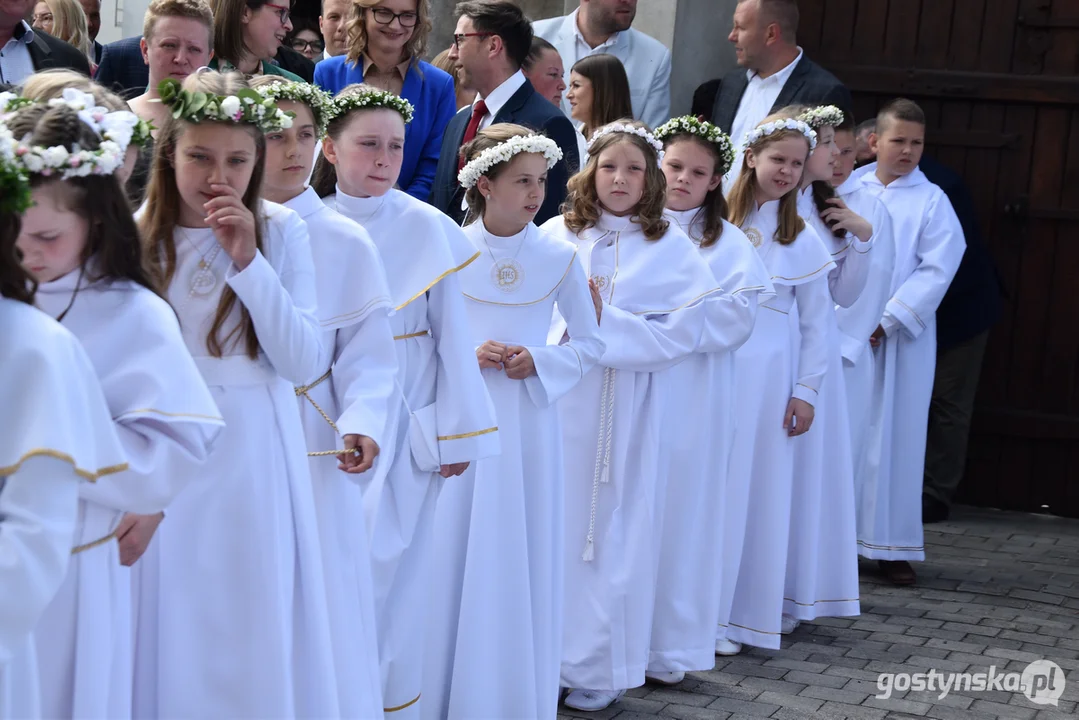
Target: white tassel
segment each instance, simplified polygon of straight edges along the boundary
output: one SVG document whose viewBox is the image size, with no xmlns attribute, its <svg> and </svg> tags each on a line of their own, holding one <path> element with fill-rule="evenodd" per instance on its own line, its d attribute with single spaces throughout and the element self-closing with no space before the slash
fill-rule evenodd
<svg viewBox="0 0 1079 720">
<path fill-rule="evenodd" d="M 600 479 L 600 483 L 603 484 L 609 483 L 610 479 L 610 467 L 608 462 L 604 462 L 602 471 Z"/>
<path fill-rule="evenodd" d="M 585 549 L 581 559 L 585 562 L 592 562 L 594 559 L 594 541 L 590 536 L 587 540 Z"/>
</svg>

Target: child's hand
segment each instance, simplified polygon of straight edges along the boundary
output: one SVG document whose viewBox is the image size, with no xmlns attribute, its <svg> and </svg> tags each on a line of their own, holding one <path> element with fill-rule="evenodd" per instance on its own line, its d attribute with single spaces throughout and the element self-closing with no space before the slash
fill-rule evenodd
<svg viewBox="0 0 1079 720">
<path fill-rule="evenodd" d="M 869 341 L 872 348 L 880 347 L 882 340 L 886 334 L 882 326 L 878 325 L 878 327 L 871 336 Z"/>
<path fill-rule="evenodd" d="M 597 323 L 601 322 L 603 302 L 602 298 L 593 280 L 589 279 L 589 287 L 596 313 Z"/>
<path fill-rule="evenodd" d="M 507 359 L 504 364 L 507 376 L 512 379 L 522 380 L 532 375 L 536 374 L 534 360 L 530 353 L 525 347 L 519 346 L 511 346 L 507 348 Z"/>
<path fill-rule="evenodd" d="M 481 369 L 488 368 L 501 370 L 507 356 L 507 346 L 492 340 L 488 340 L 477 349 L 477 358 Z"/>
<path fill-rule="evenodd" d="M 442 478 L 447 478 L 460 475 L 467 470 L 469 463 L 464 461 L 463 463 L 445 464 L 441 466 L 440 474 Z"/>
<path fill-rule="evenodd" d="M 207 221 L 220 245 L 230 257 L 238 270 L 242 271 L 253 261 L 257 251 L 254 215 L 243 203 L 240 193 L 230 186 L 222 184 L 215 184 L 210 187 L 217 195 L 203 205 L 204 209 L 207 213 Z"/>
<path fill-rule="evenodd" d="M 343 437 L 345 452 L 338 455 L 339 469 L 350 474 L 360 474 L 370 469 L 380 450 L 374 440 L 367 436 L 355 434 L 347 434 Z"/>
<path fill-rule="evenodd" d="M 121 565 L 129 567 L 139 560 L 146 550 L 159 525 L 164 518 L 164 513 L 159 513 L 152 515 L 139 515 L 127 512 L 122 518 L 115 532 L 118 541 Z"/>
<path fill-rule="evenodd" d="M 854 235 L 864 242 L 868 242 L 871 238 L 873 233 L 873 227 L 866 219 L 850 210 L 841 198 L 835 197 L 826 201 L 833 206 L 821 212 L 820 216 L 830 228 L 843 230 Z"/>
<path fill-rule="evenodd" d="M 799 436 L 809 431 L 814 419 L 815 411 L 812 405 L 798 398 L 791 398 L 785 412 L 783 426 L 788 432 L 789 437 Z"/>
</svg>

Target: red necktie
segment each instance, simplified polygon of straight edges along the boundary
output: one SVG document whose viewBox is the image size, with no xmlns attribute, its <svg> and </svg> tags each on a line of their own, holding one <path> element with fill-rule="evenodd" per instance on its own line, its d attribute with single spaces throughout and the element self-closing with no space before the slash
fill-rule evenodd
<svg viewBox="0 0 1079 720">
<path fill-rule="evenodd" d="M 474 104 L 472 114 L 461 143 L 462 147 L 473 140 L 477 134 L 480 123 L 483 118 L 487 113 L 487 107 L 484 101 L 481 99 Z M 458 170 L 464 169 L 465 161 L 463 155 L 459 160 Z"/>
</svg>

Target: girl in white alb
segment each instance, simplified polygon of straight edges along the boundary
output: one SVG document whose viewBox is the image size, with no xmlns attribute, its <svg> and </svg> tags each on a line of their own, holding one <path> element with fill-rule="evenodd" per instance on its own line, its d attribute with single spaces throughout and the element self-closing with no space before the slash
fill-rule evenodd
<svg viewBox="0 0 1079 720">
<path fill-rule="evenodd" d="M 161 130 L 140 225 L 150 249 L 150 263 L 180 317 L 184 338 L 228 425 L 203 471 L 171 508 L 142 564 L 138 585 L 134 717 L 330 717 L 339 713 L 316 514 L 303 432 L 293 386 L 309 381 L 326 363 L 315 312 L 315 281 L 307 230 L 294 211 L 260 200 L 265 131 L 291 126 L 291 118 L 249 88 L 240 74 L 208 71 L 187 77 L 183 86 L 166 80 L 160 90 L 173 116 Z"/>
<path fill-rule="evenodd" d="M 667 179 L 666 216 L 691 238 L 710 267 L 721 290 L 722 301 L 712 302 L 707 331 L 700 350 L 673 369 L 669 406 L 663 437 L 667 460 L 661 471 L 668 479 L 648 678 L 667 685 L 682 682 L 686 671 L 709 670 L 714 666 L 715 623 L 721 602 L 723 553 L 740 551 L 748 492 L 747 477 L 731 478 L 727 471 L 734 434 L 732 399 L 734 351 L 751 336 L 760 300 L 774 295 L 767 269 L 742 231 L 725 220 L 728 211 L 720 183 L 734 156 L 730 139 L 716 127 L 690 116 L 673 119 L 655 131 L 664 142 L 663 169 Z"/>
<path fill-rule="evenodd" d="M 318 316 L 327 355 L 319 372 L 296 389 L 306 438 L 324 561 L 341 717 L 349 718 L 375 717 L 383 711 L 369 545 L 363 513 L 362 475 L 371 469 L 386 440 L 385 430 L 395 392 L 397 362 L 390 322 L 392 304 L 378 252 L 362 227 L 327 207 L 304 181 L 314 163 L 316 146 L 332 111 L 330 95 L 313 86 L 268 75 L 253 79 L 252 84 L 263 96 L 277 101 L 282 110 L 295 114 L 291 127 L 266 133 L 266 170 L 262 197 L 295 211 L 304 220 L 310 236 L 317 283 Z M 334 450 L 343 446 L 345 452 L 339 456 Z"/>
<path fill-rule="evenodd" d="M 498 454 L 499 442 L 495 414 L 475 358 L 458 272 L 480 255 L 448 216 L 394 188 L 402 164 L 405 125 L 412 117 L 412 106 L 394 94 L 362 86 L 349 86 L 338 94 L 312 185 L 328 207 L 359 223 L 369 233 L 382 259 L 395 312 L 390 319 L 398 361 L 397 390 L 378 472 L 364 484 L 364 501 L 371 547 L 384 708 L 398 719 L 420 717 L 427 616 L 431 613 L 432 554 L 437 541 L 433 531 L 436 502 L 445 479 L 462 474 L 472 461 Z"/>
<path fill-rule="evenodd" d="M 565 461 L 564 620 L 561 685 L 574 689 L 565 700 L 568 707 L 587 711 L 603 709 L 623 696 L 626 689 L 644 684 L 649 651 L 658 566 L 663 500 L 666 490 L 662 443 L 671 368 L 698 350 L 705 327 L 707 299 L 719 292 L 714 277 L 689 237 L 663 217 L 665 182 L 659 163 L 662 145 L 640 122 L 605 125 L 594 133 L 587 165 L 570 182 L 565 215 L 549 220 L 541 229 L 578 247 L 597 302 L 602 302 L 600 335 L 606 346 L 600 362 L 560 401 Z M 566 319 L 556 315 L 551 337 L 558 341 L 567 329 Z"/>
<path fill-rule="evenodd" d="M 736 576 L 730 605 L 721 606 L 716 646 L 717 654 L 736 654 L 744 643 L 767 648 L 779 648 L 789 536 L 795 475 L 794 452 L 798 437 L 811 430 L 817 394 L 827 367 L 828 314 L 832 306 L 826 277 L 835 266 L 820 239 L 798 216 L 796 193 L 809 152 L 816 145 L 816 133 L 801 121 L 770 117 L 747 135 L 742 171 L 728 198 L 732 222 L 741 227 L 760 254 L 770 274 L 777 296 L 762 303 L 751 338 L 735 353 L 736 388 L 734 402 L 737 432 L 729 471 L 732 477 L 748 477 L 749 497 L 741 554 L 725 553 L 725 563 L 734 563 L 738 569 L 726 568 L 725 577 Z M 797 306 L 801 337 L 796 358 L 788 314 Z"/>
<path fill-rule="evenodd" d="M 556 143 L 517 125 L 495 124 L 461 150 L 469 160 L 460 175 L 471 210 L 465 233 L 482 256 L 459 273 L 477 359 L 498 417 L 501 455 L 480 461 L 442 491 L 435 517 L 436 553 L 434 596 L 441 599 L 433 611 L 424 675 L 424 716 L 433 719 L 451 717 L 552 718 L 557 710 L 562 631 L 562 517 L 563 488 L 562 431 L 556 402 L 590 371 L 603 352 L 593 300 L 574 245 L 552 239 L 531 223 L 543 202 L 547 170 L 562 159 Z M 568 322 L 568 341 L 547 345 L 554 305 Z"/>
<path fill-rule="evenodd" d="M 9 129 L 20 140 L 17 156 L 30 170 L 34 205 L 25 212 L 18 241 L 25 269 L 39 283 L 35 305 L 67 327 L 80 340 L 96 371 L 130 467 L 127 471 L 80 489 L 79 520 L 71 552 L 74 556 L 68 576 L 35 633 L 42 680 L 43 712 L 48 717 L 123 717 L 131 714 L 131 573 L 122 563 L 121 544 L 157 525 L 155 516 L 125 522 L 126 513 L 152 514 L 165 510 L 207 457 L 224 423 L 184 344 L 175 313 L 159 295 L 143 263 L 141 239 L 117 174 L 137 119 L 130 111 L 110 113 L 96 106 L 92 95 L 68 88 L 60 99 L 30 105 L 5 118 Z M 86 175 L 58 166 L 61 154 L 45 151 L 64 147 L 91 170 Z M 40 168 L 30 158 L 43 158 Z"/>
<path fill-rule="evenodd" d="M 860 613 L 856 540 L 856 521 L 850 427 L 839 332 L 833 311 L 828 314 L 828 369 L 815 404 L 815 431 L 796 444 L 795 461 L 799 473 L 793 487 L 793 513 L 788 549 L 786 589 L 784 597 L 783 633 L 792 632 L 799 622 L 826 616 L 854 616 Z M 781 114 L 804 121 L 818 133 L 818 143 L 807 161 L 798 200 L 798 213 L 830 250 L 836 268 L 829 275 L 829 288 L 835 306 L 844 307 L 855 305 L 865 288 L 872 265 L 874 228 L 836 197 L 830 182 L 840 152 L 835 142 L 836 128 L 846 121 L 843 112 L 832 105 L 812 108 L 786 108 Z"/>
<path fill-rule="evenodd" d="M 123 449 L 94 368 L 75 336 L 33 306 L 32 279 L 24 272 L 15 243 L 20 230 L 20 216 L 32 203 L 27 168 L 15 160 L 16 143 L 10 130 L 0 121 L 0 324 L 5 334 L 0 347 L 0 404 L 5 413 L 0 429 L 0 588 L 0 718 L 42 718 L 42 693 L 33 632 L 66 578 L 78 522 L 81 486 L 127 470 Z"/>
</svg>

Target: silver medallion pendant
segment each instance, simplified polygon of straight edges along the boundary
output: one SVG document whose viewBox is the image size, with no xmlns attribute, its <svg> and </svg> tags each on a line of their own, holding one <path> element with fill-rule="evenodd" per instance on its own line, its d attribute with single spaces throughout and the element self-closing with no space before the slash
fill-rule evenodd
<svg viewBox="0 0 1079 720">
<path fill-rule="evenodd" d="M 194 274 L 190 285 L 192 293 L 199 296 L 207 296 L 214 292 L 218 283 L 218 279 L 212 268 L 204 260 L 200 260 L 198 268 Z"/>
<path fill-rule="evenodd" d="M 490 275 L 492 282 L 501 292 L 508 293 L 512 293 L 519 289 L 523 281 L 523 267 L 514 259 L 503 259 L 497 261 L 491 266 Z"/>
<path fill-rule="evenodd" d="M 590 279 L 592 281 L 601 297 L 608 300 L 612 281 L 613 269 L 606 267 L 594 267 Z"/>
<path fill-rule="evenodd" d="M 761 247 L 763 239 L 762 233 L 754 227 L 751 227 L 745 230 L 746 235 L 754 247 L 759 248 Z"/>
</svg>

